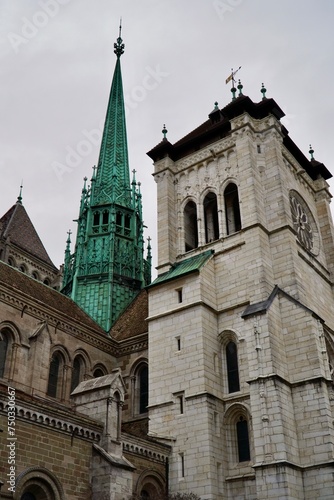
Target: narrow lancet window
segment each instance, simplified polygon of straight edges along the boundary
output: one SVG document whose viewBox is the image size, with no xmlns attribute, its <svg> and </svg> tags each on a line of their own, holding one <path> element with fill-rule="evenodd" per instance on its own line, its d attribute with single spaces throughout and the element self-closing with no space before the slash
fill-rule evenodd
<svg viewBox="0 0 334 500">
<path fill-rule="evenodd" d="M 1 379 L 4 376 L 6 360 L 8 348 L 8 339 L 6 334 L 0 333 L 0 375 Z"/>
<path fill-rule="evenodd" d="M 140 369 L 139 376 L 139 413 L 142 414 L 147 412 L 148 400 L 148 369 L 147 365 L 145 365 Z"/>
<path fill-rule="evenodd" d="M 248 424 L 247 420 L 245 420 L 243 416 L 240 416 L 239 420 L 236 425 L 237 435 L 238 452 L 238 456 L 239 462 L 244 462 L 250 460 L 250 450 L 249 437 Z"/>
<path fill-rule="evenodd" d="M 241 230 L 241 222 L 239 200 L 238 191 L 237 186 L 233 183 L 229 183 L 224 192 L 225 207 L 226 221 L 227 234 L 229 235 Z"/>
<path fill-rule="evenodd" d="M 185 244 L 185 250 L 186 252 L 198 247 L 198 239 L 197 216 L 197 209 L 196 205 L 193 201 L 189 201 L 186 205 L 184 211 L 184 222 Z"/>
<path fill-rule="evenodd" d="M 47 394 L 52 397 L 57 397 L 57 391 L 59 379 L 59 374 L 61 362 L 59 355 L 55 355 L 52 359 L 50 366 L 48 383 Z"/>
<path fill-rule="evenodd" d="M 205 231 L 206 243 L 217 240 L 219 237 L 218 211 L 217 206 L 217 198 L 215 193 L 210 192 L 206 196 L 204 200 L 204 211 L 205 227 Z"/>
<path fill-rule="evenodd" d="M 228 388 L 228 392 L 231 393 L 236 392 L 240 390 L 239 374 L 238 365 L 237 347 L 234 342 L 230 341 L 226 347 L 226 360 L 227 368 Z"/>
</svg>

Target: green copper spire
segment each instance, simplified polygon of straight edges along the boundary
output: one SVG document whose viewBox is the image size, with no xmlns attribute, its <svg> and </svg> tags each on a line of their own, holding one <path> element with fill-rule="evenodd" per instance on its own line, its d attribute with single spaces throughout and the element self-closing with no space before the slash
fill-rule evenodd
<svg viewBox="0 0 334 500">
<path fill-rule="evenodd" d="M 130 195 L 128 190 L 129 182 L 129 175 L 128 152 L 123 89 L 120 60 L 121 55 L 124 53 L 124 45 L 121 36 L 121 26 L 119 36 L 114 46 L 114 52 L 117 57 L 106 116 L 96 175 L 96 180 L 92 194 L 92 202 L 103 203 L 117 200 L 126 204 L 130 202 Z"/>
<path fill-rule="evenodd" d="M 119 35 L 113 48 L 117 58 L 110 93 L 97 168 L 93 166 L 93 173 L 89 187 L 85 177 L 80 202 L 77 233 L 74 255 L 70 255 L 68 238 L 65 254 L 63 292 L 68 295 L 108 332 L 112 325 L 141 289 L 150 282 L 151 270 L 151 262 L 150 247 L 148 251 L 148 259 L 144 260 L 144 240 L 143 236 L 144 226 L 142 216 L 142 196 L 140 192 L 140 184 L 136 181 L 134 169 L 131 184 L 129 170 L 126 125 L 120 58 L 125 51 L 120 28 Z"/>
</svg>

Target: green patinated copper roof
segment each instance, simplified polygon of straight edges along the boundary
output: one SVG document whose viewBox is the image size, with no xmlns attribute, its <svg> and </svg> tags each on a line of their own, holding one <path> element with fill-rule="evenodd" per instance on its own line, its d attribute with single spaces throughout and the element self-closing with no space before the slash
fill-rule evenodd
<svg viewBox="0 0 334 500">
<path fill-rule="evenodd" d="M 120 57 L 124 51 L 124 45 L 120 36 L 114 45 L 117 58 L 112 83 L 106 115 L 95 181 L 95 187 L 92 202 L 101 203 L 116 201 L 121 204 L 129 202 L 130 198 L 129 191 L 129 187 L 130 183 L 129 174 L 128 151 L 125 112 Z M 99 198 L 103 192 L 103 200 Z"/>
<path fill-rule="evenodd" d="M 97 169 L 93 168 L 93 175 L 90 185 L 84 180 L 80 204 L 75 251 L 71 256 L 70 247 L 71 242 L 69 234 L 66 244 L 62 292 L 70 297 L 107 332 L 125 309 L 151 280 L 151 248 L 149 243 L 147 247 L 147 260 L 144 259 L 144 226 L 142 216 L 142 196 L 140 190 L 140 184 L 136 182 L 134 170 L 131 184 L 129 169 L 125 113 L 120 60 L 124 47 L 120 34 L 114 46 L 117 59 L 110 93 Z"/>
<path fill-rule="evenodd" d="M 174 264 L 170 270 L 163 274 L 157 277 L 153 283 L 148 286 L 152 287 L 159 284 L 178 278 L 190 273 L 194 272 L 199 271 L 202 266 L 206 263 L 213 254 L 213 250 L 208 250 L 198 255 L 191 257 L 180 262 Z"/>
</svg>

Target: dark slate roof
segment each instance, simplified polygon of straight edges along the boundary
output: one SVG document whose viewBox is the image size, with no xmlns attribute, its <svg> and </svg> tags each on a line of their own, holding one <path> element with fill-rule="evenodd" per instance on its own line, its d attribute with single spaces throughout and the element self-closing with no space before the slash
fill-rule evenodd
<svg viewBox="0 0 334 500">
<path fill-rule="evenodd" d="M 125 310 L 113 326 L 109 333 L 112 338 L 119 341 L 131 338 L 148 332 L 148 328 L 147 322 L 146 320 L 148 316 L 148 297 L 147 292 L 144 288 Z"/>
<path fill-rule="evenodd" d="M 0 220 L 0 239 L 4 240 L 10 236 L 10 242 L 26 252 L 37 258 L 57 270 L 46 251 L 25 209 L 21 203 L 18 202 L 12 206 Z"/>
<path fill-rule="evenodd" d="M 286 298 L 309 313 L 320 321 L 323 322 L 322 318 L 321 318 L 312 310 L 293 297 L 282 289 L 276 285 L 266 300 L 256 303 L 248 305 L 241 315 L 242 318 L 245 319 L 258 314 L 266 314 L 270 308 L 274 300 L 278 295 L 282 296 Z"/>
<path fill-rule="evenodd" d="M 279 120 L 284 117 L 284 113 L 275 101 L 271 98 L 266 98 L 255 104 L 248 96 L 241 95 L 222 109 L 214 109 L 209 115 L 210 118 L 174 144 L 165 139 L 147 153 L 150 158 L 155 162 L 168 156 L 175 161 L 184 157 L 227 136 L 231 133 L 231 119 L 232 119 L 246 112 L 252 117 L 256 119 L 261 119 L 269 115 L 273 115 Z M 305 156 L 288 135 L 287 129 L 282 125 L 283 141 L 285 146 L 310 176 L 314 180 L 320 176 L 326 179 L 333 177 L 323 163 L 308 160 Z"/>
<path fill-rule="evenodd" d="M 106 337 L 106 332 L 71 299 L 50 287 L 38 281 L 0 261 L 0 283 L 19 292 L 21 292 L 40 302 L 46 307 L 65 315 L 75 322 L 83 324 Z"/>
<path fill-rule="evenodd" d="M 158 276 L 154 281 L 148 288 L 162 283 L 168 281 L 172 280 L 193 272 L 199 271 L 200 269 L 208 260 L 213 254 L 215 252 L 212 250 L 207 250 L 207 251 L 181 261 L 174 264 L 169 271 Z"/>
</svg>

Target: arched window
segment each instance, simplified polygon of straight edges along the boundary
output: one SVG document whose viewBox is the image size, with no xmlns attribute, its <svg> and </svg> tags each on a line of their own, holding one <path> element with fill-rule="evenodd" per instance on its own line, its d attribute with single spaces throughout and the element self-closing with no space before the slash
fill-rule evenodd
<svg viewBox="0 0 334 500">
<path fill-rule="evenodd" d="M 93 226 L 99 226 L 100 222 L 100 213 L 98 212 L 94 212 L 93 217 Z"/>
<path fill-rule="evenodd" d="M 45 285 L 50 286 L 50 280 L 47 278 L 45 278 L 43 282 Z"/>
<path fill-rule="evenodd" d="M 228 392 L 231 393 L 236 392 L 240 390 L 238 363 L 237 346 L 232 340 L 226 346 L 226 364 L 227 370 L 228 388 Z"/>
<path fill-rule="evenodd" d="M 7 334 L 3 331 L 1 332 L 0 333 L 0 378 L 4 377 L 6 361 L 7 357 L 8 347 L 8 338 Z"/>
<path fill-rule="evenodd" d="M 71 392 L 77 387 L 81 380 L 81 372 L 82 362 L 79 356 L 78 356 L 74 359 L 72 371 L 71 388 Z"/>
<path fill-rule="evenodd" d="M 51 363 L 50 364 L 49 375 L 47 391 L 47 395 L 54 397 L 60 397 L 61 395 L 62 376 L 63 360 L 60 353 L 55 353 L 52 357 Z"/>
<path fill-rule="evenodd" d="M 21 500 L 37 500 L 36 496 L 33 493 L 27 492 L 25 493 L 21 496 Z"/>
<path fill-rule="evenodd" d="M 15 263 L 13 258 L 11 257 L 9 257 L 8 260 L 8 264 L 13 267 L 15 267 Z"/>
<path fill-rule="evenodd" d="M 34 280 L 39 280 L 39 276 L 37 272 L 38 271 L 33 271 L 32 274 L 32 278 L 36 279 Z"/>
<path fill-rule="evenodd" d="M 209 192 L 206 196 L 204 200 L 204 211 L 205 227 L 205 231 L 206 243 L 217 240 L 219 237 L 218 211 L 217 204 L 217 198 L 215 193 Z"/>
<path fill-rule="evenodd" d="M 117 440 L 119 440 L 121 435 L 121 417 L 122 411 L 121 398 L 119 393 L 117 392 L 114 393 L 114 398 L 116 405 L 116 425 L 117 437 L 116 435 Z"/>
<path fill-rule="evenodd" d="M 148 367 L 145 363 L 140 369 L 139 374 L 138 372 L 139 384 L 139 413 L 142 414 L 147 412 L 148 400 Z"/>
<path fill-rule="evenodd" d="M 121 233 L 123 232 L 123 216 L 122 212 L 119 212 L 119 210 L 116 214 L 116 232 Z"/>
<path fill-rule="evenodd" d="M 124 233 L 127 237 L 128 236 L 131 234 L 131 218 L 130 214 L 126 214 L 125 216 L 124 223 Z"/>
<path fill-rule="evenodd" d="M 102 216 L 102 225 L 108 225 L 109 221 L 109 212 L 106 210 L 104 210 Z"/>
<path fill-rule="evenodd" d="M 241 229 L 241 221 L 240 212 L 238 191 L 237 186 L 233 183 L 229 183 L 224 192 L 225 208 L 226 222 L 227 234 L 233 234 Z"/>
<path fill-rule="evenodd" d="M 185 246 L 185 250 L 186 252 L 198 247 L 198 238 L 197 215 L 197 209 L 196 205 L 193 201 L 189 201 L 186 205 L 184 209 L 184 224 Z"/>
<path fill-rule="evenodd" d="M 239 462 L 244 462 L 250 460 L 250 447 L 249 438 L 248 423 L 246 419 L 242 416 L 240 416 L 236 424 L 237 443 L 238 449 L 238 458 Z"/>
<path fill-rule="evenodd" d="M 27 269 L 25 265 L 23 264 L 22 263 L 19 267 L 19 270 L 24 273 L 28 272 L 27 271 Z"/>
<path fill-rule="evenodd" d="M 96 378 L 104 376 L 105 374 L 102 369 L 98 368 L 96 369 L 95 369 L 93 373 L 93 377 Z"/>
</svg>

